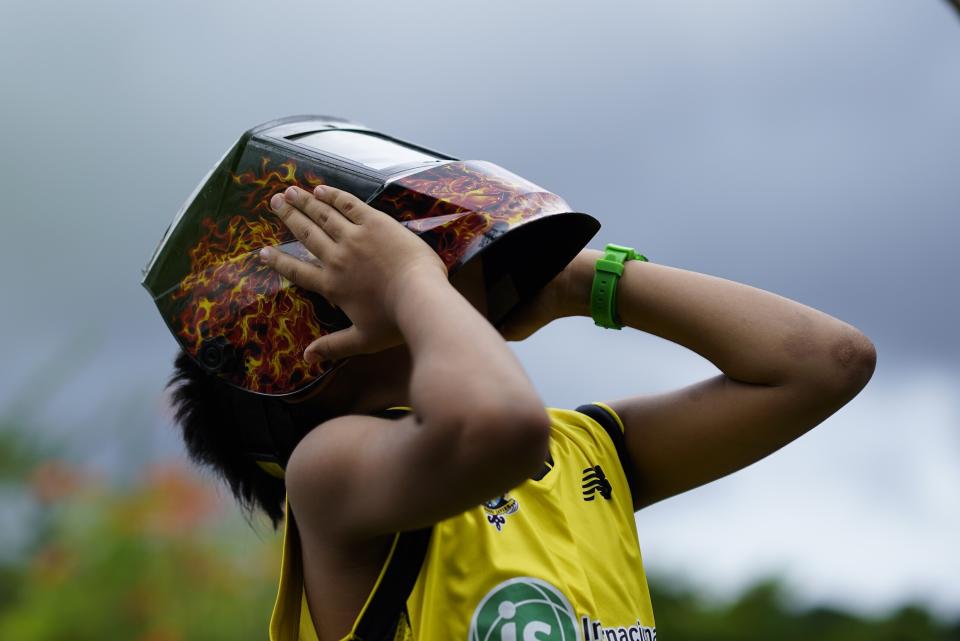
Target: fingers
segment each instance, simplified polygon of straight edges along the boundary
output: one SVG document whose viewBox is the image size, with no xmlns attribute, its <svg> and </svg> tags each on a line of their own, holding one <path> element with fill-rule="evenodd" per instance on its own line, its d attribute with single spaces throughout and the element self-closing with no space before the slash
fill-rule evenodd
<svg viewBox="0 0 960 641">
<path fill-rule="evenodd" d="M 360 333 L 354 325 L 347 328 L 324 336 L 313 341 L 304 351 L 304 357 L 307 362 L 311 363 L 336 360 L 344 358 L 360 353 L 363 347 Z"/>
<path fill-rule="evenodd" d="M 276 248 L 266 247 L 259 252 L 259 259 L 295 285 L 302 288 L 322 294 L 326 291 L 326 275 L 321 268 L 298 259 L 283 252 Z"/>
<path fill-rule="evenodd" d="M 335 241 L 339 241 L 354 225 L 334 208 L 316 198 L 309 192 L 294 186 L 290 186 L 283 193 L 283 200 L 305 215 L 324 231 L 327 235 Z"/>
<path fill-rule="evenodd" d="M 343 231 L 353 223 L 345 218 L 336 209 L 314 197 L 313 193 L 298 189 L 293 196 L 288 195 L 292 188 L 288 188 L 284 195 L 291 202 L 336 240 L 339 240 Z"/>
<path fill-rule="evenodd" d="M 363 201 L 351 194 L 342 190 L 327 186 L 319 186 L 313 191 L 316 199 L 334 209 L 350 221 L 356 224 L 362 224 L 371 214 L 374 210 Z"/>
<path fill-rule="evenodd" d="M 315 256 L 323 260 L 323 256 L 327 255 L 333 248 L 336 241 L 312 220 L 296 207 L 287 202 L 285 194 L 275 194 L 270 202 L 271 208 L 300 242 Z"/>
<path fill-rule="evenodd" d="M 287 227 L 309 252 L 322 261 L 324 256 L 329 255 L 335 244 L 334 240 L 329 236 L 308 217 L 295 207 L 286 202 L 282 194 L 276 194 L 270 202 L 272 209 Z"/>
</svg>

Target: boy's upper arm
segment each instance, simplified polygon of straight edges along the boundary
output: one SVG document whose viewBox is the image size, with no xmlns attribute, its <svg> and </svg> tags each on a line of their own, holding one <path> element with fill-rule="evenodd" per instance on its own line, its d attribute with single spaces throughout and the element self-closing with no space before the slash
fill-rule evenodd
<svg viewBox="0 0 960 641">
<path fill-rule="evenodd" d="M 636 473 L 633 508 L 638 509 L 720 478 L 760 460 L 798 437 L 824 420 L 847 401 L 837 395 L 813 386 L 791 385 L 772 386 L 743 383 L 722 374 L 674 391 L 652 395 L 640 395 L 606 402 L 624 424 L 626 448 Z"/>
<path fill-rule="evenodd" d="M 522 441 L 532 432 L 508 418 L 486 417 L 477 420 L 491 424 L 489 430 L 430 430 L 413 413 L 393 420 L 364 415 L 341 416 L 326 422 L 309 432 L 295 449 L 284 472 L 288 496 L 299 524 L 320 535 L 349 540 L 372 538 L 382 534 L 419 528 L 439 521 L 488 500 L 497 491 L 504 491 L 504 470 L 486 463 L 493 457 L 511 457 L 508 449 L 516 447 L 530 449 L 530 444 Z M 508 467 L 515 462 L 503 460 Z M 481 438 L 485 431 L 490 439 Z"/>
</svg>

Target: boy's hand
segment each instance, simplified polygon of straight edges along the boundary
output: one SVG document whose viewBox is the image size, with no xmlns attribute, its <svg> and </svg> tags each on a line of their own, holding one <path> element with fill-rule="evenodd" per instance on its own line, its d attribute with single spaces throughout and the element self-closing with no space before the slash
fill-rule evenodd
<svg viewBox="0 0 960 641">
<path fill-rule="evenodd" d="M 425 242 L 390 216 L 373 208 L 349 193 L 327 186 L 317 187 L 313 194 L 293 186 L 271 198 L 271 208 L 317 261 L 306 262 L 273 248 L 264 248 L 260 254 L 262 260 L 296 285 L 317 293 L 341 309 L 353 323 L 351 327 L 318 338 L 305 349 L 304 356 L 308 362 L 342 359 L 352 355 L 378 352 L 403 343 L 403 338 L 396 324 L 396 302 L 409 288 L 439 282 L 448 284 L 447 269 L 440 257 Z"/>
<path fill-rule="evenodd" d="M 520 341 L 524 340 L 549 323 L 561 316 L 556 312 L 559 308 L 557 302 L 562 288 L 559 274 L 531 299 L 513 309 L 496 327 L 504 339 L 508 341 Z"/>
<path fill-rule="evenodd" d="M 514 309 L 496 327 L 506 341 L 520 341 L 526 339 L 540 329 L 556 319 L 581 313 L 581 303 L 589 306 L 589 300 L 579 301 L 571 300 L 571 279 L 578 278 L 585 265 L 587 270 L 592 270 L 592 261 L 595 261 L 594 250 L 584 250 L 530 300 Z"/>
</svg>

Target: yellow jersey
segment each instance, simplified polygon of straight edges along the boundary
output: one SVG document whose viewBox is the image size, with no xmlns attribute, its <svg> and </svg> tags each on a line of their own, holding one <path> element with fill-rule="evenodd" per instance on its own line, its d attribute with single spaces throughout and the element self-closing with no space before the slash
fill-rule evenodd
<svg viewBox="0 0 960 641">
<path fill-rule="evenodd" d="M 632 468 L 625 450 L 622 421 L 608 405 L 596 402 L 574 409 L 546 408 L 552 423 L 548 459 L 540 473 L 505 494 L 424 529 L 396 534 L 376 583 L 345 641 L 655 641 L 655 623 L 638 541 L 631 494 Z M 297 529 L 287 504 L 279 588 L 270 623 L 269 641 L 317 641 L 303 585 L 301 552 Z M 407 413 L 410 408 L 389 408 L 387 416 Z"/>
</svg>

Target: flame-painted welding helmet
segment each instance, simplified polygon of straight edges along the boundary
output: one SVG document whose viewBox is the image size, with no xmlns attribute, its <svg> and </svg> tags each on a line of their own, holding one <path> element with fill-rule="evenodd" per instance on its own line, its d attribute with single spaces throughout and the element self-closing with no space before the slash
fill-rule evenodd
<svg viewBox="0 0 960 641">
<path fill-rule="evenodd" d="M 574 213 L 562 198 L 490 162 L 462 161 L 383 134 L 347 120 L 322 116 L 299 116 L 270 122 L 247 131 L 205 178 L 174 219 L 146 269 L 143 283 L 182 348 L 207 372 L 240 389 L 266 396 L 287 396 L 302 392 L 334 371 L 342 362 L 307 363 L 302 356 L 307 345 L 318 337 L 350 326 L 343 312 L 315 293 L 296 287 L 258 260 L 257 251 L 270 245 L 300 258 L 309 254 L 268 207 L 269 197 L 293 184 L 309 190 L 322 183 L 346 190 L 393 217 L 430 245 L 444 261 L 451 276 L 468 261 L 482 253 L 489 320 L 495 324 L 559 273 L 599 230 L 599 222 L 588 214 Z"/>
</svg>

